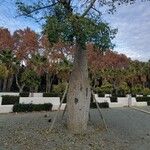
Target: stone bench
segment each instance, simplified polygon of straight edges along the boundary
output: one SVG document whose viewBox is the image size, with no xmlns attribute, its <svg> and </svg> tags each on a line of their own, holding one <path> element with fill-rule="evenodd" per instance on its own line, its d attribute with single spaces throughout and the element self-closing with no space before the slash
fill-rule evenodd
<svg viewBox="0 0 150 150">
<path fill-rule="evenodd" d="M 13 112 L 13 105 L 0 105 L 0 113 L 8 113 Z"/>
<path fill-rule="evenodd" d="M 8 92 L 0 92 L 0 96 L 6 95 L 15 96 L 19 96 L 19 93 L 15 93 L 13 91 L 12 93 Z"/>
</svg>

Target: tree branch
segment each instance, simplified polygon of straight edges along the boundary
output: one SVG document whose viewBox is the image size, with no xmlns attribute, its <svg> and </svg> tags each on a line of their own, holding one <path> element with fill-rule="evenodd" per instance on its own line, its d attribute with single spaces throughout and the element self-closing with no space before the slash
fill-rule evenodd
<svg viewBox="0 0 150 150">
<path fill-rule="evenodd" d="M 89 11 L 93 6 L 96 0 L 92 0 L 90 4 L 87 8 L 82 15 L 82 17 L 86 16 Z"/>
<path fill-rule="evenodd" d="M 24 15 L 28 16 L 35 12 L 36 12 L 43 9 L 49 8 L 56 5 L 58 2 L 57 2 L 55 3 L 54 3 L 50 5 L 42 6 L 43 7 L 34 8 L 33 10 L 29 10 L 29 12 L 22 12 L 21 15 L 19 15 L 16 17 L 20 16 L 24 16 Z"/>
</svg>

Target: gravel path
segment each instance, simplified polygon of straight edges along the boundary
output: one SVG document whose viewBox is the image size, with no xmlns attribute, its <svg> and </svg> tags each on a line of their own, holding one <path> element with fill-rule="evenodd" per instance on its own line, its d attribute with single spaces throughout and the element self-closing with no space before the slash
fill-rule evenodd
<svg viewBox="0 0 150 150">
<path fill-rule="evenodd" d="M 40 112 L 12 114 L 0 114 L 0 150 L 150 150 L 150 115 L 128 108 L 116 108 L 114 109 L 103 109 L 102 112 L 106 120 L 107 124 L 109 128 L 109 132 L 106 132 L 103 127 L 102 121 L 101 121 L 97 110 L 91 110 L 91 121 L 89 124 L 88 130 L 86 135 L 73 135 L 68 133 L 65 123 L 65 118 L 63 122 L 60 120 L 61 116 L 60 116 L 53 131 L 50 134 L 49 128 L 51 123 L 48 122 L 48 119 L 53 117 L 55 112 Z M 44 117 L 46 113 L 50 117 Z"/>
</svg>

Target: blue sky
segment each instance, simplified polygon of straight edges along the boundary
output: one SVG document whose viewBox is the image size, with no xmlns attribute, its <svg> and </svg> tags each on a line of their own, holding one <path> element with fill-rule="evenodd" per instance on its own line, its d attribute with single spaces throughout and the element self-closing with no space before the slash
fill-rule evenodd
<svg viewBox="0 0 150 150">
<path fill-rule="evenodd" d="M 117 8 L 117 13 L 116 11 L 114 15 L 109 15 L 105 13 L 104 14 L 103 18 L 113 27 L 118 29 L 118 33 L 113 41 L 116 45 L 115 49 L 114 50 L 120 53 L 124 53 L 125 54 L 133 59 L 137 59 L 139 60 L 146 61 L 150 59 L 150 6 L 150 2 L 140 2 L 133 5 L 123 5 Z M 33 20 L 28 18 L 20 17 L 15 18 L 16 14 L 16 10 L 14 0 L 1 0 L 0 5 L 0 25 L 1 27 L 5 27 L 7 28 L 12 32 L 17 29 L 22 29 L 28 27 L 29 27 L 37 32 L 41 32 L 41 26 Z"/>
</svg>

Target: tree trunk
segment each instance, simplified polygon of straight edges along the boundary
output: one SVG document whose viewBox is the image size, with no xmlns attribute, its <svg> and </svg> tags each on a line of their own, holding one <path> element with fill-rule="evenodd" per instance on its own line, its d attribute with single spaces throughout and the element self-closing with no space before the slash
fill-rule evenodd
<svg viewBox="0 0 150 150">
<path fill-rule="evenodd" d="M 13 75 L 12 75 L 8 78 L 7 87 L 7 92 L 10 92 L 11 91 L 11 87 L 13 82 Z"/>
<path fill-rule="evenodd" d="M 46 92 L 50 92 L 50 77 L 49 73 L 46 73 Z"/>
<path fill-rule="evenodd" d="M 0 78 L 0 93 L 2 90 L 2 80 Z"/>
<path fill-rule="evenodd" d="M 5 92 L 6 92 L 7 80 L 7 78 L 5 78 L 3 82 L 3 87 L 2 91 Z"/>
<path fill-rule="evenodd" d="M 22 93 L 23 91 L 23 89 L 25 85 L 26 84 L 20 85 L 18 79 L 18 74 L 15 75 L 16 83 L 16 84 L 19 89 L 19 93 Z"/>
<path fill-rule="evenodd" d="M 77 134 L 81 134 L 85 133 L 86 129 L 87 129 L 87 125 L 89 117 L 89 112 L 90 102 L 91 92 L 89 84 L 88 75 L 87 56 L 85 45 L 84 46 L 80 44 L 77 42 L 75 58 L 74 59 L 74 66 L 70 79 L 69 83 L 69 87 L 67 97 L 67 124 L 68 128 L 72 133 Z"/>
</svg>

